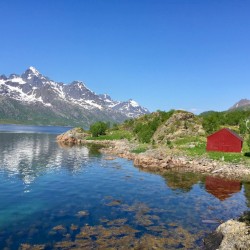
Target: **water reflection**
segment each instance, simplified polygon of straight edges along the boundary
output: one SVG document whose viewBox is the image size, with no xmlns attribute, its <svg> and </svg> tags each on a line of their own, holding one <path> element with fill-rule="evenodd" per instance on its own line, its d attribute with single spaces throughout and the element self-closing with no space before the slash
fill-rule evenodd
<svg viewBox="0 0 250 250">
<path fill-rule="evenodd" d="M 175 172 L 166 172 L 163 176 L 165 179 L 167 183 L 168 188 L 169 187 L 173 190 L 180 190 L 185 192 L 189 192 L 195 184 L 196 184 L 204 179 L 202 176 L 195 173 L 191 173 Z"/>
<path fill-rule="evenodd" d="M 93 157 L 96 156 L 100 156 L 101 154 L 99 150 L 103 147 L 102 145 L 94 144 L 90 144 L 85 146 L 79 145 L 70 144 L 66 144 L 62 142 L 58 141 L 57 143 L 60 148 L 65 149 L 71 149 L 75 150 L 73 149 L 83 148 L 88 149 L 88 155 Z"/>
<path fill-rule="evenodd" d="M 250 206 L 250 183 L 248 182 L 246 183 L 244 183 L 245 196 L 247 200 L 247 204 L 249 208 Z"/>
<path fill-rule="evenodd" d="M 222 179 L 217 177 L 207 176 L 205 181 L 205 185 L 206 191 L 210 193 L 222 201 L 230 197 L 234 194 L 241 191 L 241 184 L 239 181 Z"/>
<path fill-rule="evenodd" d="M 134 167 L 131 161 L 117 158 L 111 160 L 101 156 L 95 147 L 60 147 L 55 140 L 55 135 L 21 134 L 0 134 L 0 249 L 79 249 L 181 249 L 198 249 L 205 234 L 216 228 L 217 224 L 205 223 L 209 221 L 221 221 L 237 217 L 247 209 L 244 191 L 239 192 L 223 202 L 208 193 L 205 188 L 205 181 L 206 177 L 192 173 L 169 172 L 164 175 L 165 179 L 158 175 L 141 171 Z M 29 188 L 30 192 L 23 192 L 23 183 Z M 249 194 L 249 186 L 246 185 L 245 190 Z"/>
<path fill-rule="evenodd" d="M 68 127 L 50 126 L 41 126 L 23 125 L 5 124 L 0 124 L 0 132 L 4 132 L 21 133 L 38 133 L 55 134 L 59 134 L 63 133 L 72 128 L 73 127 Z"/>
<path fill-rule="evenodd" d="M 87 162 L 91 153 L 95 152 L 85 147 L 78 147 L 63 149 L 57 146 L 55 139 L 55 135 L 43 134 L 22 134 L 4 133 L 0 133 L 0 160 L 1 164 L 0 171 L 4 171 L 8 173 L 8 175 L 17 175 L 26 184 L 30 184 L 45 171 L 54 170 L 63 166 L 72 172 L 76 171 L 81 168 L 82 165 Z M 72 159 L 70 163 L 68 163 L 68 158 Z"/>
</svg>

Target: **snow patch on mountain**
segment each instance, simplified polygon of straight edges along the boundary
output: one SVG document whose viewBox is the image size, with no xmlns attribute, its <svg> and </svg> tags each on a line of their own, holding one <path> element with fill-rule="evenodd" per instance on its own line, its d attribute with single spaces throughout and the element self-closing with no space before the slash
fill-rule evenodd
<svg viewBox="0 0 250 250">
<path fill-rule="evenodd" d="M 39 76 L 40 74 L 40 73 L 35 67 L 31 66 L 30 65 L 29 69 L 34 75 Z"/>
<path fill-rule="evenodd" d="M 139 107 L 139 105 L 136 101 L 132 100 L 129 100 L 131 106 L 132 105 L 134 107 Z"/>
<path fill-rule="evenodd" d="M 94 100 L 85 100 L 86 103 L 99 109 L 101 110 L 104 108 L 102 106 L 97 104 L 97 103 L 94 102 Z"/>
<path fill-rule="evenodd" d="M 10 79 L 9 80 L 9 81 L 14 83 L 25 84 L 26 82 L 20 77 L 15 77 Z"/>
</svg>

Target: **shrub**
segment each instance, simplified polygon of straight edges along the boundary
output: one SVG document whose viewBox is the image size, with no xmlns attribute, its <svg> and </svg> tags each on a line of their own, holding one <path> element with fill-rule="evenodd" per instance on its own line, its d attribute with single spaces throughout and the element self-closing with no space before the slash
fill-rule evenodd
<svg viewBox="0 0 250 250">
<path fill-rule="evenodd" d="M 171 150 L 173 147 L 173 145 L 171 141 L 169 140 L 167 140 L 166 144 Z"/>
<path fill-rule="evenodd" d="M 97 122 L 91 125 L 90 127 L 90 131 L 92 135 L 92 137 L 97 137 L 101 135 L 105 135 L 105 133 L 108 127 L 108 125 L 104 122 L 98 121 L 100 122 Z"/>
<path fill-rule="evenodd" d="M 249 151 L 250 149 L 250 134 L 249 134 L 247 139 L 246 141 Z"/>
<path fill-rule="evenodd" d="M 207 134 L 210 134 L 218 130 L 219 128 L 219 124 L 217 119 L 215 115 L 211 115 L 203 118 L 203 124 L 202 122 L 203 127 Z"/>
<path fill-rule="evenodd" d="M 145 126 L 143 130 L 141 130 L 138 134 L 139 141 L 143 143 L 149 143 L 155 131 L 153 130 L 149 127 L 147 127 Z"/>
<path fill-rule="evenodd" d="M 112 130 L 119 130 L 118 124 L 116 123 L 114 123 L 112 127 Z"/>
</svg>

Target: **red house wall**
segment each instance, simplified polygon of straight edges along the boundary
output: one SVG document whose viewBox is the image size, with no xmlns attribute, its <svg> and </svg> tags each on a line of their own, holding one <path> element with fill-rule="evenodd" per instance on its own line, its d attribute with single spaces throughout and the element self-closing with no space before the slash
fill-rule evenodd
<svg viewBox="0 0 250 250">
<path fill-rule="evenodd" d="M 222 129 L 207 137 L 207 151 L 213 151 L 232 152 L 241 152 L 242 148 L 243 141 L 238 137 L 232 133 L 227 129 Z"/>
</svg>

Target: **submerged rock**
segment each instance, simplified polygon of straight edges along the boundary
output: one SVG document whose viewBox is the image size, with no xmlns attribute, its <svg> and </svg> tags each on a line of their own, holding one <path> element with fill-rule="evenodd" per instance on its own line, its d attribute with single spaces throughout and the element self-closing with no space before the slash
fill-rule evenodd
<svg viewBox="0 0 250 250">
<path fill-rule="evenodd" d="M 76 216 L 79 217 L 85 217 L 89 215 L 89 212 L 84 210 L 77 212 Z"/>
</svg>

